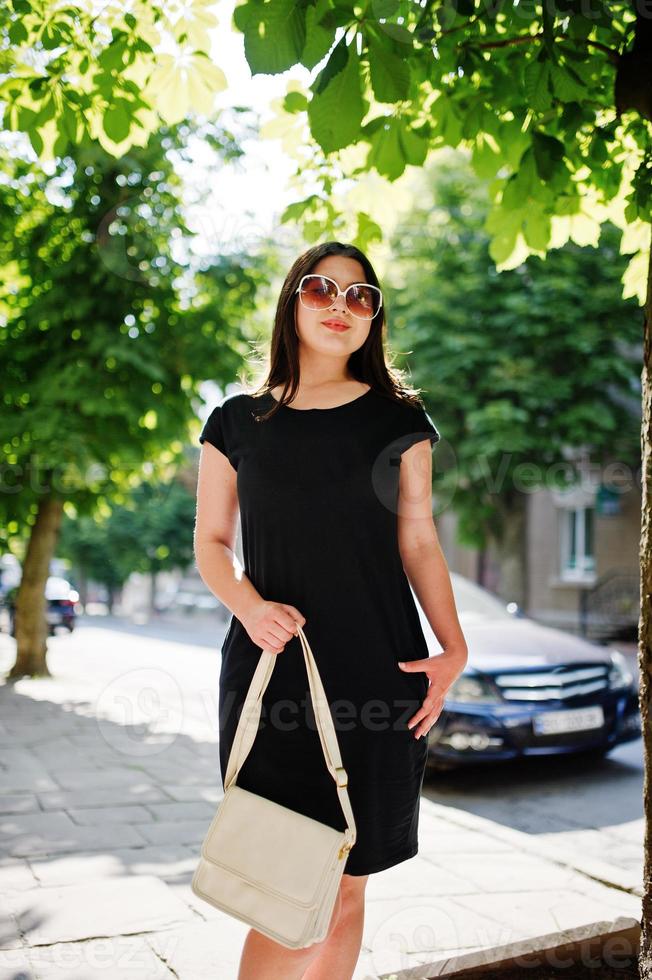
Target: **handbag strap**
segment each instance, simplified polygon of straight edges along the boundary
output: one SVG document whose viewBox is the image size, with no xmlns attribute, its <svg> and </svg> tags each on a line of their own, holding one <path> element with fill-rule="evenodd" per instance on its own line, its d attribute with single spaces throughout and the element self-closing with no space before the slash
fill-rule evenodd
<svg viewBox="0 0 652 980">
<path fill-rule="evenodd" d="M 336 783 L 339 798 L 348 827 L 345 833 L 350 847 L 356 842 L 356 828 L 347 788 L 348 779 L 346 771 L 343 767 L 337 739 L 328 703 L 316 662 L 302 627 L 297 624 L 298 635 L 302 646 L 318 731 L 327 766 Z M 278 654 L 263 649 L 243 705 L 228 762 L 224 783 L 225 790 L 234 782 L 252 747 L 257 734 L 262 705 L 262 696 L 269 682 Z"/>
</svg>

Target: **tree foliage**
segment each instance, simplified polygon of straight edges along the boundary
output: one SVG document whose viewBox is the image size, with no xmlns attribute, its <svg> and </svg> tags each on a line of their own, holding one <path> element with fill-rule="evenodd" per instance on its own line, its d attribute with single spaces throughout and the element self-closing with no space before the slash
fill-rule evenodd
<svg viewBox="0 0 652 980">
<path fill-rule="evenodd" d="M 134 0 L 128 4 L 113 1 L 97 5 L 90 0 L 72 3 L 63 0 L 8 0 L 0 6 L 0 73 L 6 77 L 0 82 L 0 99 L 4 101 L 3 129 L 27 133 L 37 155 L 43 160 L 63 155 L 75 148 L 98 142 L 106 152 L 119 157 L 135 146 L 145 146 L 151 134 L 162 124 L 178 124 L 191 113 L 212 116 L 215 96 L 227 86 L 225 74 L 209 57 L 209 32 L 217 23 L 211 0 L 187 0 L 182 5 L 164 0 Z"/>
<path fill-rule="evenodd" d="M 580 245 L 597 244 L 602 222 L 610 220 L 627 232 L 622 248 L 633 256 L 625 277 L 625 295 L 645 296 L 651 200 L 652 34 L 649 19 L 627 4 L 531 3 L 481 4 L 470 0 L 453 4 L 413 4 L 403 0 L 362 0 L 354 5 L 331 0 L 296 5 L 287 0 L 246 0 L 235 8 L 234 24 L 245 35 L 245 51 L 252 73 L 279 73 L 299 63 L 309 69 L 326 60 L 306 91 L 294 79 L 279 110 L 279 127 L 298 115 L 307 121 L 309 135 L 300 126 L 294 129 L 301 180 L 312 187 L 316 177 L 325 194 L 312 192 L 287 210 L 285 220 L 304 220 L 308 238 L 341 234 L 342 226 L 353 227 L 329 196 L 335 174 L 353 179 L 373 170 L 393 182 L 410 166 L 421 166 L 431 151 L 445 146 L 469 148 L 474 171 L 485 183 L 491 205 L 487 217 L 491 257 L 500 268 L 515 268 L 530 253 L 541 255 L 571 239 Z M 308 138 L 331 160 L 330 172 L 312 173 L 301 153 Z M 362 211 L 356 217 L 357 231 L 368 232 L 366 241 L 381 238 L 380 228 L 369 225 L 374 216 Z M 292 26 L 280 34 L 271 28 L 285 17 Z"/>
<path fill-rule="evenodd" d="M 0 363 L 3 375 L 3 408 L 0 437 L 5 456 L 6 478 L 15 492 L 2 494 L 4 544 L 33 522 L 46 473 L 51 491 L 77 513 L 88 513 L 117 499 L 138 481 L 167 473 L 183 456 L 188 422 L 195 418 L 199 385 L 207 378 L 224 384 L 235 375 L 248 351 L 242 315 L 253 306 L 259 274 L 254 261 L 234 255 L 207 261 L 197 270 L 188 253 L 193 236 L 185 224 L 179 180 L 171 156 L 188 141 L 188 127 L 161 128 L 146 145 L 117 160 L 96 145 L 78 151 L 76 159 L 65 158 L 46 171 L 17 155 L 3 159 L 4 180 L 0 182 L 0 267 Z"/>
<path fill-rule="evenodd" d="M 640 365 L 642 353 L 641 315 L 636 301 L 621 299 L 619 281 L 627 259 L 619 256 L 620 230 L 606 223 L 597 247 L 569 244 L 549 252 L 545 261 L 532 255 L 518 269 L 496 273 L 485 228 L 487 207 L 484 189 L 461 153 L 453 151 L 439 155 L 419 176 L 414 192 L 416 206 L 399 224 L 390 244 L 393 257 L 387 299 L 394 347 L 409 354 L 412 379 L 425 390 L 427 403 L 444 439 L 437 455 L 441 471 L 435 491 L 457 514 L 460 540 L 481 549 L 492 539 L 500 541 L 520 496 L 575 478 L 569 452 L 585 451 L 594 465 L 618 460 L 619 470 L 628 465 L 634 478 L 640 464 Z"/>
</svg>

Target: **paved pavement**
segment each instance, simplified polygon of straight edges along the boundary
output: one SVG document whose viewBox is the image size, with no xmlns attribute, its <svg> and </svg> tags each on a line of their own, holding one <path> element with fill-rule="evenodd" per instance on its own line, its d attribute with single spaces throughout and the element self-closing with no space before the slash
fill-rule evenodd
<svg viewBox="0 0 652 980">
<path fill-rule="evenodd" d="M 92 623 L 50 641 L 49 665 L 54 677 L 0 685 L 0 980 L 163 980 L 234 980 L 247 926 L 195 898 L 189 886 L 202 840 L 221 795 L 216 735 L 219 635 L 199 645 L 128 627 L 110 630 Z M 640 917 L 641 882 L 638 873 L 565 848 L 479 815 L 424 797 L 421 806 L 418 856 L 369 879 L 363 947 L 354 979 L 439 977 L 465 965 L 559 945 L 560 941 L 581 940 L 583 950 L 595 952 L 591 936 L 635 927 Z M 13 641 L 3 635 L 0 639 L 0 671 L 13 661 Z M 622 945 L 613 947 L 614 963 L 627 952 Z"/>
</svg>

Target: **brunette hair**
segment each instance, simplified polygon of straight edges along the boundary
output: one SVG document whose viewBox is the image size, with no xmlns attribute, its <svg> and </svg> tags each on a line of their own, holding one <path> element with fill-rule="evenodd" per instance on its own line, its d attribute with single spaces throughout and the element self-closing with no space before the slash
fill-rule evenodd
<svg viewBox="0 0 652 980">
<path fill-rule="evenodd" d="M 374 268 L 365 254 L 354 245 L 330 241 L 310 248 L 297 258 L 287 274 L 278 299 L 270 348 L 269 365 L 265 379 L 250 394 L 255 397 L 267 396 L 276 385 L 283 385 L 283 394 L 266 414 L 258 416 L 259 421 L 270 418 L 285 404 L 294 398 L 299 384 L 299 340 L 295 325 L 295 305 L 298 300 L 296 291 L 302 277 L 311 271 L 320 260 L 329 255 L 339 255 L 357 260 L 364 270 L 367 283 L 381 288 Z M 367 384 L 390 399 L 407 402 L 415 406 L 421 406 L 420 393 L 406 382 L 404 372 L 386 363 L 385 352 L 386 330 L 386 301 L 383 295 L 383 304 L 378 314 L 372 319 L 369 334 L 364 344 L 350 355 L 348 364 L 352 375 L 358 380 Z"/>
</svg>

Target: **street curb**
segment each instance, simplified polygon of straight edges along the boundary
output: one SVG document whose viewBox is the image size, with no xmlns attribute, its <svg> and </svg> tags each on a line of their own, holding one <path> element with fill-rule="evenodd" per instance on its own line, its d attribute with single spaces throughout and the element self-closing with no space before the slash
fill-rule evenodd
<svg viewBox="0 0 652 980">
<path fill-rule="evenodd" d="M 640 936 L 640 923 L 630 917 L 623 916 L 610 921 L 597 922 L 566 930 L 462 955 L 388 974 L 382 974 L 378 980 L 462 980 L 472 970 L 474 975 L 486 974 L 491 977 L 496 969 L 522 968 L 525 976 L 528 967 L 551 965 L 552 970 L 557 966 L 568 968 L 574 963 L 590 965 L 606 947 L 607 954 L 622 961 L 623 956 L 637 956 Z"/>
<path fill-rule="evenodd" d="M 601 884 L 643 898 L 643 882 L 633 872 L 629 872 L 594 857 L 580 857 L 568 849 L 513 828 L 506 827 L 487 818 L 456 808 L 437 803 L 422 796 L 421 807 L 425 810 L 431 809 L 433 816 L 451 823 L 507 843 L 521 850 L 543 857 L 559 866 L 573 870 Z"/>
</svg>

